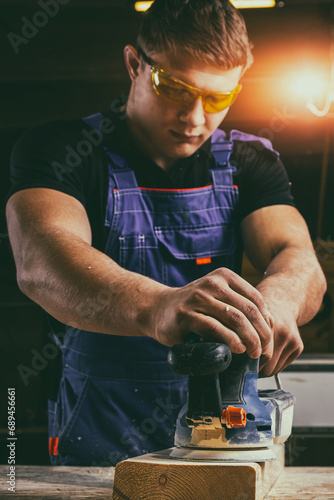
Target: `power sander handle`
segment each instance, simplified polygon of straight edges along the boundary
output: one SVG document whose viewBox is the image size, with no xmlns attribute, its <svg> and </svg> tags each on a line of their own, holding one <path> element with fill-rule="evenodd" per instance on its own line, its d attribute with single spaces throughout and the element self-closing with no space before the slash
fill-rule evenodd
<svg viewBox="0 0 334 500">
<path fill-rule="evenodd" d="M 232 358 L 231 352 L 227 345 L 219 343 L 200 341 L 194 341 L 194 337 L 192 337 L 193 343 L 187 342 L 183 344 L 176 344 L 169 351 L 167 359 L 171 369 L 178 374 L 196 376 L 202 376 L 220 373 L 221 372 L 227 369 L 231 362 Z"/>
</svg>

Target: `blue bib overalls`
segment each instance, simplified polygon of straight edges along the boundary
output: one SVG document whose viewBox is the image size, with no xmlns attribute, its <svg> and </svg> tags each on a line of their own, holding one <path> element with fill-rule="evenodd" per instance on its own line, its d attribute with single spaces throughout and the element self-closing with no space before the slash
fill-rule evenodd
<svg viewBox="0 0 334 500">
<path fill-rule="evenodd" d="M 173 374 L 166 361 L 169 348 L 149 338 L 108 335 L 69 328 L 61 346 L 63 368 L 57 401 L 49 401 L 49 429 L 51 458 L 52 464 L 71 465 L 110 465 L 129 457 L 173 446 L 176 417 L 186 400 L 187 378 Z M 233 183 L 233 167 L 229 162 L 234 140 L 226 140 L 224 132 L 217 130 L 212 137 L 212 151 L 217 165 L 211 170 L 212 185 L 191 189 L 152 189 L 138 187 L 134 173 L 124 160 L 105 148 L 109 165 L 109 188 L 105 223 L 110 230 L 105 253 L 124 268 L 145 275 L 168 286 L 180 287 L 222 266 L 235 270 L 235 258 L 237 223 L 238 189 Z M 84 120 L 93 127 L 101 114 Z M 239 140 L 251 137 L 234 132 Z"/>
</svg>

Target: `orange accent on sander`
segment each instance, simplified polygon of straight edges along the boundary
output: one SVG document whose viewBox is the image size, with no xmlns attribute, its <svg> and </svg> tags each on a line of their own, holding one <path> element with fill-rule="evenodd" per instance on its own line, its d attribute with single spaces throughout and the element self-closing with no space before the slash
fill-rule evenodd
<svg viewBox="0 0 334 500">
<path fill-rule="evenodd" d="M 225 424 L 227 428 L 241 427 L 245 427 L 246 425 L 246 413 L 244 409 L 240 407 L 228 406 L 227 409 L 223 409 L 221 419 L 221 423 Z"/>
</svg>

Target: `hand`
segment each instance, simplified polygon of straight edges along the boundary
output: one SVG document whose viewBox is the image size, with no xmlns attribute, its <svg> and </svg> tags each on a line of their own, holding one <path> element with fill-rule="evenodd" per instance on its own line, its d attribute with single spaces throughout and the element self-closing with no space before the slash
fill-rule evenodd
<svg viewBox="0 0 334 500">
<path fill-rule="evenodd" d="M 287 306 L 283 307 L 283 304 L 276 304 L 267 302 L 269 308 L 272 313 L 274 318 L 272 330 L 273 330 L 273 350 L 272 354 L 268 353 L 264 353 L 261 357 L 260 364 L 260 377 L 269 377 L 281 371 L 294 361 L 299 356 L 303 350 L 303 343 L 294 316 L 289 311 Z"/>
<path fill-rule="evenodd" d="M 151 321 L 149 335 L 164 345 L 170 346 L 182 342 L 185 336 L 190 332 L 194 332 L 207 340 L 225 343 L 233 353 L 241 353 L 246 350 L 250 357 L 258 358 L 263 350 L 272 355 L 272 332 L 271 328 L 272 320 L 271 316 L 260 293 L 242 278 L 227 268 L 220 268 L 181 288 L 169 288 L 162 291 L 156 296 L 151 316 Z"/>
</svg>

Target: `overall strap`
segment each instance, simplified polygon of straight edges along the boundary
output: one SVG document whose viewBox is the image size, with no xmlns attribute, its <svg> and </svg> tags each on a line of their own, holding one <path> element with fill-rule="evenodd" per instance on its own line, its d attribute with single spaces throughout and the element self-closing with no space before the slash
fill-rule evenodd
<svg viewBox="0 0 334 500">
<path fill-rule="evenodd" d="M 257 142 L 258 144 L 256 148 L 259 151 L 266 149 L 272 152 L 278 159 L 279 153 L 274 149 L 272 144 L 270 140 L 264 137 L 256 136 L 255 135 L 242 132 L 233 129 L 229 132 L 228 136 L 229 140 L 233 141 L 237 140 L 240 141 Z"/>
<path fill-rule="evenodd" d="M 278 159 L 279 153 L 274 149 L 270 140 L 266 138 L 245 133 L 234 129 L 227 133 L 217 128 L 212 135 L 211 142 L 211 151 L 216 163 L 216 168 L 211 170 L 214 186 L 233 185 L 233 174 L 236 170 L 236 167 L 230 163 L 230 157 L 233 151 L 234 145 L 234 141 L 238 141 L 251 142 L 255 143 L 252 147 L 259 151 L 266 149 L 272 152 Z"/>
<path fill-rule="evenodd" d="M 109 176 L 114 179 L 116 186 L 118 190 L 138 188 L 138 184 L 133 170 L 129 166 L 124 158 L 116 154 L 111 152 L 105 148 L 106 153 L 109 159 Z"/>
<path fill-rule="evenodd" d="M 211 144 L 211 152 L 215 160 L 216 164 L 215 168 L 210 170 L 213 180 L 213 184 L 215 188 L 219 186 L 233 186 L 233 173 L 236 169 L 230 163 L 230 157 L 233 151 L 233 141 L 226 139 L 226 134 L 221 130 L 217 129 L 212 135 Z"/>
<path fill-rule="evenodd" d="M 211 144 L 211 152 L 215 159 L 217 164 L 222 167 L 223 166 L 227 166 L 229 163 L 230 157 L 232 153 L 233 149 L 233 140 L 226 138 L 226 133 L 221 130 L 216 129 L 212 135 Z"/>
<path fill-rule="evenodd" d="M 93 129 L 97 131 L 98 132 L 100 132 L 100 128 L 102 119 L 103 119 L 103 115 L 100 113 L 96 113 L 96 114 L 86 117 L 82 118 L 83 123 L 84 122 Z"/>
</svg>

